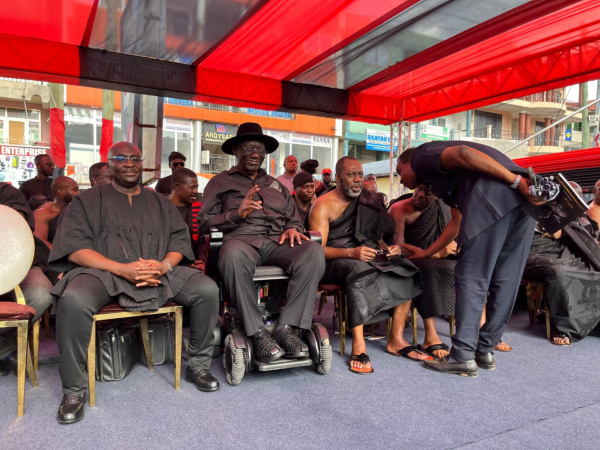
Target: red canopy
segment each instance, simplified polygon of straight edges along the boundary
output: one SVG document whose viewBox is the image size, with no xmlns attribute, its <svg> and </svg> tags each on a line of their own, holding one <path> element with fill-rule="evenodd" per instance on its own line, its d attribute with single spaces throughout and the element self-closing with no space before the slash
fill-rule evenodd
<svg viewBox="0 0 600 450">
<path fill-rule="evenodd" d="M 492 2 L 465 0 L 305 0 L 293 2 L 282 0 L 42 0 L 29 0 L 0 7 L 0 76 L 28 78 L 274 110 L 289 111 L 383 123 L 419 121 L 524 95 L 600 77 L 600 17 L 596 0 L 496 0 Z"/>
</svg>

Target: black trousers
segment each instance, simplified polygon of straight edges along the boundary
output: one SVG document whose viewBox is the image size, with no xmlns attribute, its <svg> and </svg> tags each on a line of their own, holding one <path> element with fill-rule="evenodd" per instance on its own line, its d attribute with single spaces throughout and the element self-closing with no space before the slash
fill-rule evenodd
<svg viewBox="0 0 600 450">
<path fill-rule="evenodd" d="M 61 359 L 59 371 L 65 394 L 81 395 L 87 391 L 87 373 L 86 369 L 87 351 L 89 345 L 94 314 L 116 298 L 109 296 L 103 283 L 92 275 L 81 274 L 71 281 L 58 301 L 57 324 L 56 336 Z M 191 336 L 188 359 L 188 367 L 195 371 L 209 368 L 212 358 L 214 331 L 218 316 L 219 291 L 216 283 L 203 274 L 199 273 L 192 276 L 174 299 L 173 302 L 190 308 L 190 330 Z"/>
<path fill-rule="evenodd" d="M 282 244 L 266 239 L 260 250 L 238 239 L 232 238 L 225 242 L 219 253 L 219 268 L 223 282 L 244 324 L 246 334 L 251 337 L 264 325 L 257 302 L 257 295 L 253 277 L 257 266 L 262 265 L 278 266 L 286 271 L 290 276 L 287 292 L 287 303 L 280 314 L 279 323 L 310 330 L 317 289 L 325 269 L 325 259 L 323 247 L 315 242 L 303 241 L 301 245 L 296 244 L 293 248 L 287 242 Z"/>
<path fill-rule="evenodd" d="M 455 309 L 456 333 L 452 338 L 451 357 L 457 361 L 466 361 L 475 357 L 475 352 L 484 353 L 491 352 L 500 340 L 507 326 L 514 304 L 531 245 L 536 222 L 518 206 L 496 222 L 463 245 L 459 253 L 455 271 L 456 305 Z M 479 330 L 480 319 L 487 300 L 486 324 Z"/>
</svg>

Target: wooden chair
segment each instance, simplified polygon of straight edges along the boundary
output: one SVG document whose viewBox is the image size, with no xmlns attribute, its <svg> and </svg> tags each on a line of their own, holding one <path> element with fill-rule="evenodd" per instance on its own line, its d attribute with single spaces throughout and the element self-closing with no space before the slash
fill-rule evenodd
<svg viewBox="0 0 600 450">
<path fill-rule="evenodd" d="M 17 296 L 17 303 L 11 302 L 4 302 L 0 303 L 0 328 L 17 328 L 17 383 L 18 417 L 23 416 L 24 412 L 25 380 L 25 369 L 34 387 L 38 387 L 37 378 L 32 363 L 31 355 L 28 344 L 28 334 L 29 322 L 35 316 L 35 311 L 32 307 L 25 305 L 25 299 L 18 285 L 14 288 Z"/>
<path fill-rule="evenodd" d="M 318 315 L 320 315 L 324 305 L 327 301 L 328 296 L 334 296 L 334 306 L 338 319 L 340 334 L 340 355 L 345 356 L 345 337 L 348 330 L 347 303 L 347 298 L 343 286 L 339 285 L 319 284 L 318 289 L 321 294 L 320 302 L 318 311 Z M 386 321 L 386 338 L 389 342 L 391 336 L 392 324 L 392 318 L 388 318 Z"/>
<path fill-rule="evenodd" d="M 94 317 L 90 342 L 88 349 L 87 363 L 89 390 L 89 402 L 91 407 L 95 406 L 96 345 L 96 322 L 126 318 L 140 317 L 140 326 L 142 337 L 142 341 L 149 369 L 153 370 L 153 362 L 150 345 L 148 322 L 148 316 L 157 315 L 173 314 L 175 325 L 174 355 L 175 377 L 175 390 L 180 389 L 181 364 L 182 334 L 182 315 L 183 307 L 172 302 L 166 304 L 162 307 L 155 311 L 147 312 L 127 311 L 122 308 L 115 301 L 101 309 Z"/>
<path fill-rule="evenodd" d="M 417 335 L 417 310 L 416 306 L 414 302 L 412 302 L 411 307 L 411 312 L 410 316 L 412 332 L 413 342 L 414 347 L 418 344 Z M 454 316 L 449 316 L 449 331 L 451 337 L 455 332 L 455 320 Z"/>
<path fill-rule="evenodd" d="M 530 323 L 532 326 L 535 322 L 535 318 L 537 311 L 539 311 L 543 297 L 543 283 L 537 282 L 530 280 L 523 279 L 520 284 L 526 286 L 527 296 L 527 304 Z M 546 335 L 548 340 L 551 340 L 551 335 L 550 314 L 546 302 L 544 302 L 546 329 Z"/>
</svg>

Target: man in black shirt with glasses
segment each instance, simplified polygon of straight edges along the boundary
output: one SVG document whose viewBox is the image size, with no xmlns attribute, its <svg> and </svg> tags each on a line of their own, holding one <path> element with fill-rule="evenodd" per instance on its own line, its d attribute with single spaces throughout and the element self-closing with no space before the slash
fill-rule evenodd
<svg viewBox="0 0 600 450">
<path fill-rule="evenodd" d="M 168 156 L 169 163 L 172 173 L 179 168 L 185 167 L 186 157 L 182 154 L 178 152 L 173 152 Z M 155 188 L 156 192 L 168 196 L 170 195 L 172 188 L 172 176 L 170 175 L 160 179 L 157 184 Z"/>
<path fill-rule="evenodd" d="M 287 188 L 260 168 L 267 154 L 276 150 L 279 144 L 277 140 L 264 134 L 259 124 L 245 122 L 239 128 L 236 136 L 226 141 L 221 150 L 237 157 L 237 164 L 227 171 L 222 172 L 211 179 L 205 189 L 203 202 L 198 219 L 199 235 L 207 234 L 213 225 L 224 233 L 224 243 L 219 253 L 218 265 L 224 283 L 237 310 L 241 315 L 247 336 L 252 338 L 258 361 L 269 363 L 283 356 L 290 358 L 308 357 L 308 347 L 292 332 L 295 328 L 310 329 L 315 298 L 319 281 L 324 273 L 325 261 L 323 248 L 302 234 L 304 228 L 294 200 Z M 280 315 L 274 337 L 266 330 L 256 299 L 256 293 L 253 276 L 258 265 L 279 266 L 290 275 L 287 293 L 287 302 Z"/>
</svg>

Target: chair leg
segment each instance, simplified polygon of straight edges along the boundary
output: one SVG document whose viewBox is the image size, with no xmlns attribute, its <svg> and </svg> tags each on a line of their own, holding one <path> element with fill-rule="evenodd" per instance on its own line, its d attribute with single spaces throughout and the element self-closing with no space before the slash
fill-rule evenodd
<svg viewBox="0 0 600 450">
<path fill-rule="evenodd" d="M 534 312 L 534 316 L 541 307 L 542 297 L 542 287 L 540 286 L 535 289 L 533 297 L 534 297 L 535 301 Z"/>
<path fill-rule="evenodd" d="M 88 348 L 87 363 L 88 375 L 89 403 L 91 407 L 95 407 L 95 383 L 96 361 L 96 320 L 94 320 L 92 324 L 92 329 L 90 341 Z"/>
<path fill-rule="evenodd" d="M 27 345 L 28 320 L 18 320 L 17 345 L 17 357 L 18 365 L 17 363 L 18 399 L 18 416 L 22 417 L 24 413 L 25 380 Z"/>
<path fill-rule="evenodd" d="M 392 332 L 393 318 L 392 319 L 391 317 L 386 320 L 386 336 L 388 345 L 391 339 Z"/>
<path fill-rule="evenodd" d="M 455 333 L 455 317 L 453 316 L 449 316 L 449 326 L 450 336 L 453 336 Z"/>
<path fill-rule="evenodd" d="M 344 294 L 345 293 L 339 292 L 335 294 L 338 296 L 339 313 L 338 311 L 339 316 L 340 340 L 340 353 L 342 357 L 345 355 L 345 347 L 346 329 L 345 306 L 346 308 Z"/>
<path fill-rule="evenodd" d="M 411 314 L 412 330 L 413 344 L 415 347 L 418 343 L 417 336 L 417 309 L 413 301 L 411 304 Z"/>
<path fill-rule="evenodd" d="M 45 330 L 46 330 L 46 338 L 50 338 L 50 323 L 49 325 L 50 315 L 49 310 L 48 310 L 44 313 L 43 317 Z"/>
<path fill-rule="evenodd" d="M 175 368 L 175 388 L 176 390 L 180 389 L 181 368 L 182 350 L 182 309 L 183 308 L 179 307 L 174 314 L 175 318 L 175 360 L 174 364 Z M 189 360 L 189 354 L 188 356 L 188 362 Z"/>
<path fill-rule="evenodd" d="M 153 371 L 153 360 L 152 356 L 149 336 L 149 332 L 148 321 L 147 317 L 140 318 L 140 326 L 142 338 L 143 346 L 147 361 L 149 369 Z"/>
<path fill-rule="evenodd" d="M 526 286 L 527 300 L 527 304 L 530 323 L 530 326 L 534 324 L 535 315 L 534 308 L 533 291 L 532 287 L 530 283 L 527 283 Z"/>
<path fill-rule="evenodd" d="M 33 324 L 32 336 L 31 343 L 32 341 L 33 362 L 33 366 L 34 370 L 38 371 L 39 349 L 39 341 L 40 319 Z"/>
<path fill-rule="evenodd" d="M 318 315 L 321 315 L 324 304 L 327 302 L 327 293 L 325 292 L 321 292 L 321 296 L 318 311 Z"/>
<path fill-rule="evenodd" d="M 30 351 L 28 347 L 27 349 L 27 353 L 26 364 L 27 372 L 32 383 L 33 387 L 39 387 L 38 383 L 36 373 L 32 363 L 32 356 Z"/>
</svg>

